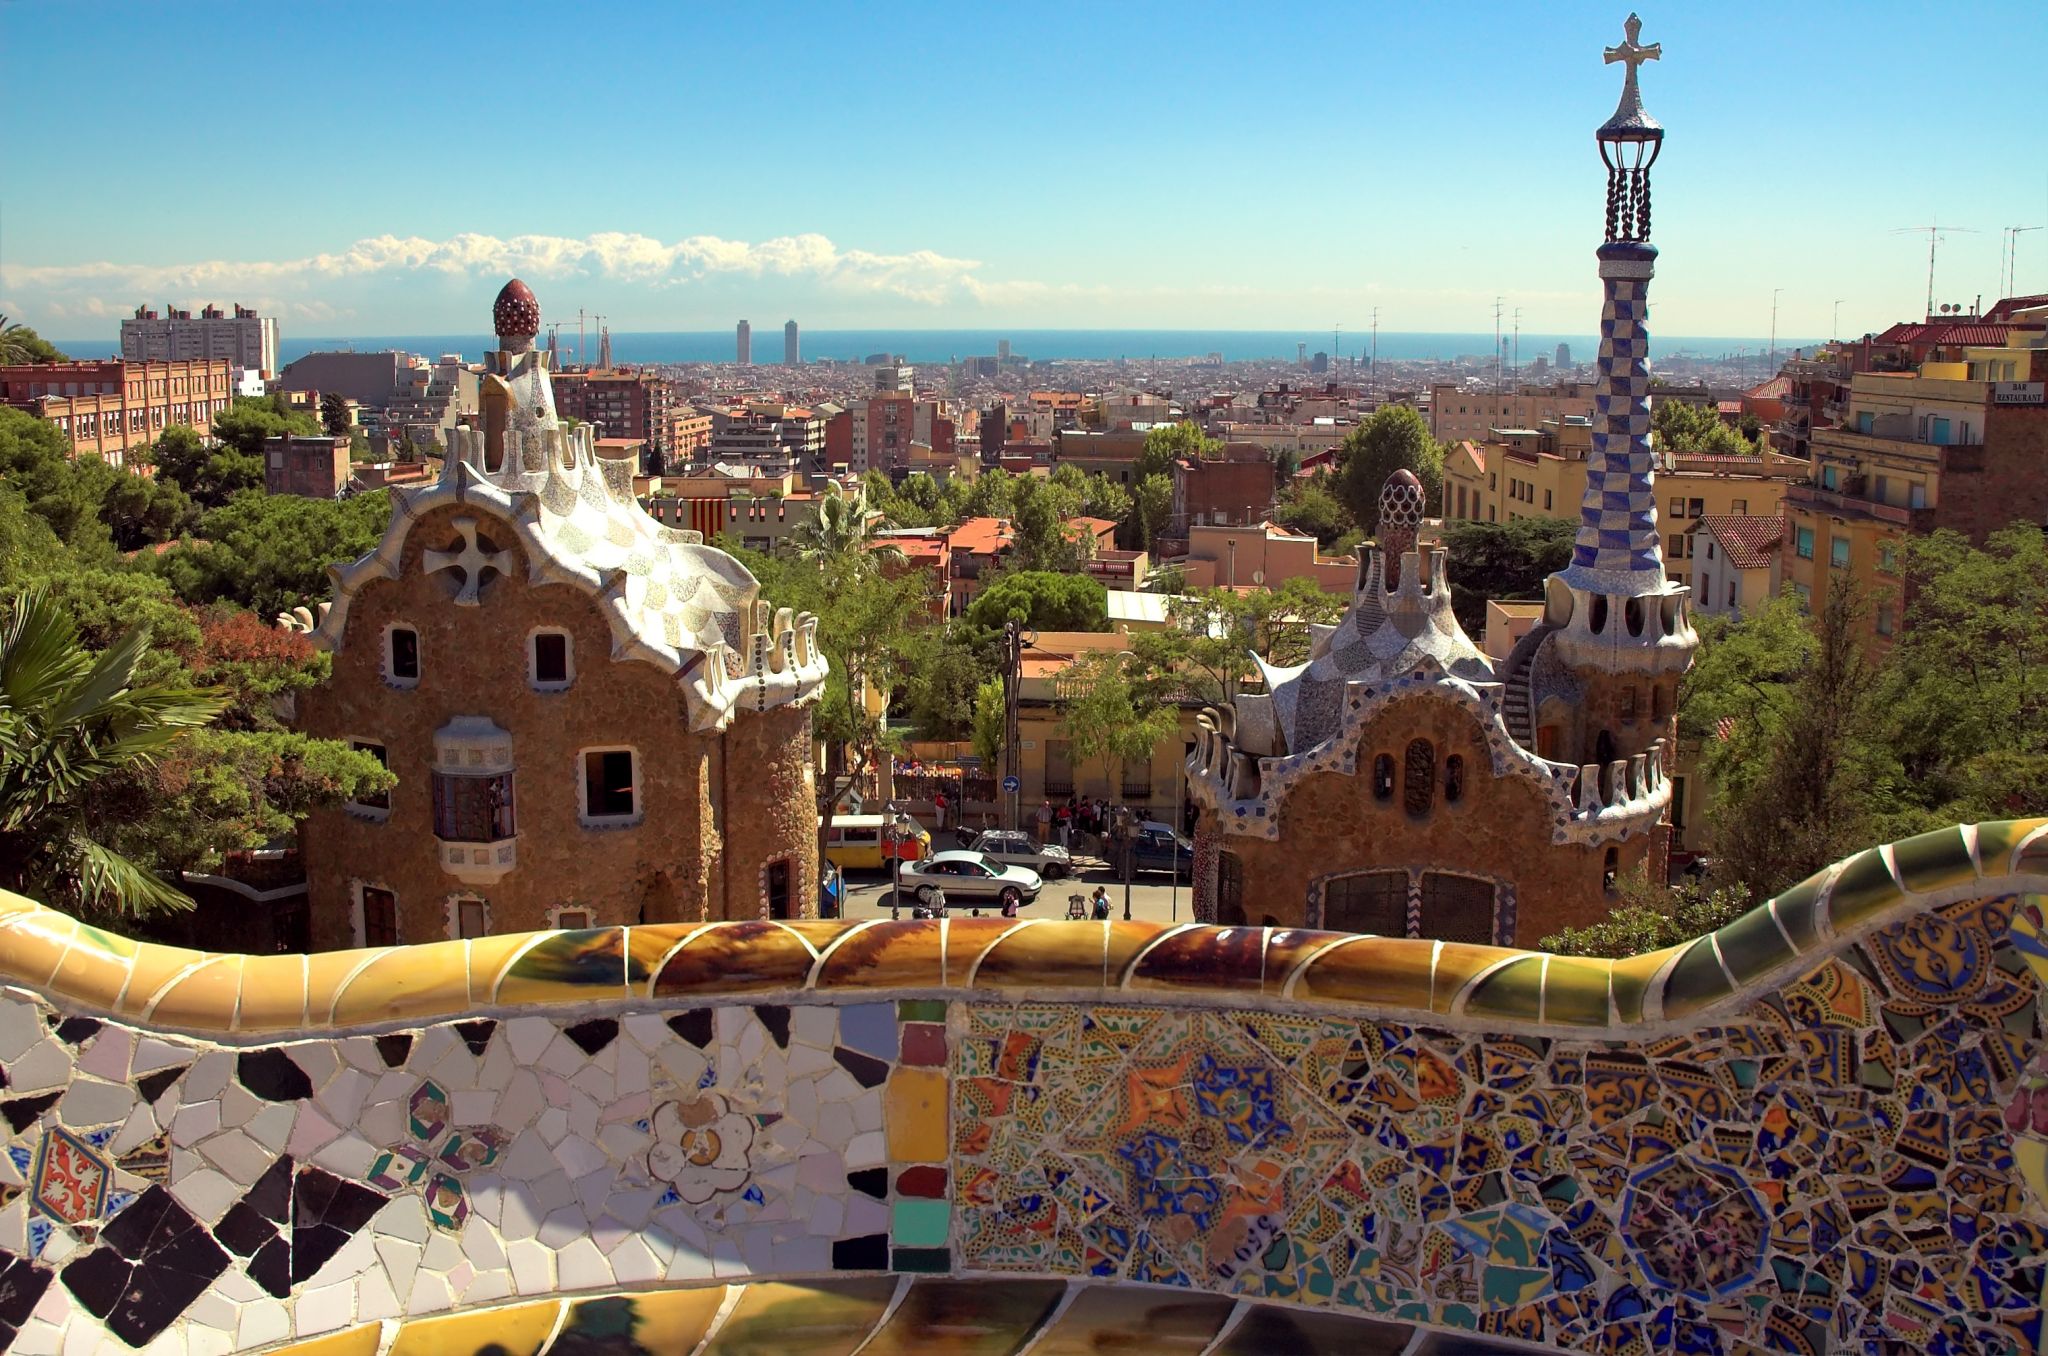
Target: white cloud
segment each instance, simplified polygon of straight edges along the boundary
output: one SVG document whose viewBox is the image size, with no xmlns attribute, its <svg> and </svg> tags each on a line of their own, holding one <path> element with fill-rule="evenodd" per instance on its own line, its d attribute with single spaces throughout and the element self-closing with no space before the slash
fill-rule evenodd
<svg viewBox="0 0 2048 1356">
<path fill-rule="evenodd" d="M 310 294 L 340 281 L 431 273 L 492 278 L 515 275 L 541 281 L 583 276 L 647 286 L 679 286 L 727 275 L 809 280 L 841 295 L 884 295 L 937 306 L 951 300 L 981 301 L 985 289 L 1034 286 L 985 282 L 976 275 L 982 263 L 921 249 L 899 254 L 843 249 L 821 234 L 806 234 L 749 242 L 703 235 L 667 242 L 637 233 L 601 232 L 582 237 L 464 233 L 441 240 L 386 235 L 361 239 L 341 251 L 285 260 L 211 260 L 164 265 L 100 261 L 77 264 L 10 266 L 0 273 L 0 283 L 45 316 L 96 317 L 126 314 L 141 299 L 209 300 L 227 296 L 261 298 L 279 307 L 331 309 L 331 303 Z"/>
</svg>

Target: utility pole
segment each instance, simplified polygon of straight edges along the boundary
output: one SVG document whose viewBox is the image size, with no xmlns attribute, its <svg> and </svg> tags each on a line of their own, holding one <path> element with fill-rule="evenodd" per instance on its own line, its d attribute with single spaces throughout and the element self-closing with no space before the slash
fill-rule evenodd
<svg viewBox="0 0 2048 1356">
<path fill-rule="evenodd" d="M 1502 391 L 1502 345 L 1501 341 L 1503 305 L 1501 297 L 1497 296 L 1494 304 L 1495 332 L 1494 354 L 1496 362 L 1496 382 L 1494 394 L 1498 397 Z"/>
<path fill-rule="evenodd" d="M 1036 640 L 1035 634 L 1013 621 L 1004 625 L 1004 661 L 1003 674 L 1005 709 L 1005 726 L 1003 756 L 1004 782 L 1022 778 L 1019 767 L 1020 741 L 1018 711 L 1021 680 L 1021 655 L 1024 648 Z M 1005 827 L 1013 831 L 1019 828 L 1019 791 L 1003 791 L 1006 808 Z"/>
<path fill-rule="evenodd" d="M 1839 318 L 1839 309 L 1844 299 L 1836 299 L 1833 304 L 1834 315 L 1831 338 L 1838 341 L 1840 337 Z"/>
<path fill-rule="evenodd" d="M 1774 288 L 1772 294 L 1772 304 L 1770 328 L 1768 369 L 1764 379 L 1768 381 L 1777 361 L 1775 338 L 1779 299 L 1784 288 Z"/>
</svg>

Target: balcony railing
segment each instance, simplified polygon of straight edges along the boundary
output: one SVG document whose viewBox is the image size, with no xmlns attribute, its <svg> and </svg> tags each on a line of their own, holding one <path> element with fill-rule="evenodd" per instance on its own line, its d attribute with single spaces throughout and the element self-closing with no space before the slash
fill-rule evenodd
<svg viewBox="0 0 2048 1356">
<path fill-rule="evenodd" d="M 1850 493 L 1826 489 L 1817 485 L 1796 483 L 1786 488 L 1786 503 L 1793 508 L 1842 516 L 1892 523 L 1916 532 L 1930 531 L 1934 511 L 1924 508 L 1917 509 L 1886 504 Z"/>
</svg>

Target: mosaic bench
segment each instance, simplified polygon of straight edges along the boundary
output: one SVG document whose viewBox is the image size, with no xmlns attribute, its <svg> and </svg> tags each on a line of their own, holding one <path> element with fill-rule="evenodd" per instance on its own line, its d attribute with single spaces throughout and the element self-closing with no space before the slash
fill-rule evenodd
<svg viewBox="0 0 2048 1356">
<path fill-rule="evenodd" d="M 9 895 L 0 903 L 0 1346 L 21 1352 L 291 1350 L 317 1356 L 479 1350 L 513 1353 L 839 1351 L 1394 1350 L 1417 1332 L 1451 1350 L 1529 1342 L 1589 1352 L 2039 1351 L 2048 1234 L 2048 1081 L 2037 1062 L 2048 820 L 1953 828 L 1857 854 L 1698 942 L 1615 963 L 1454 944 L 1284 930 L 1006 919 L 681 925 L 534 934 L 310 956 L 222 956 L 135 943 Z"/>
</svg>

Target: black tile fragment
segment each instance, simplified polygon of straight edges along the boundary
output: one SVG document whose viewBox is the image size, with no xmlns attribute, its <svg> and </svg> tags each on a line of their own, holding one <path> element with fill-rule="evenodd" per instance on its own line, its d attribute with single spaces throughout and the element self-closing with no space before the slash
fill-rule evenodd
<svg viewBox="0 0 2048 1356">
<path fill-rule="evenodd" d="M 258 1096 L 273 1102 L 290 1102 L 308 1099 L 314 1094 L 310 1078 L 289 1056 L 283 1048 L 274 1047 L 240 1053 L 237 1062 L 237 1077 L 244 1087 Z"/>
<path fill-rule="evenodd" d="M 16 1134 L 20 1134 L 37 1121 L 39 1117 L 60 1099 L 62 1092 L 51 1092 L 43 1094 L 0 1101 L 0 1114 Z"/>
<path fill-rule="evenodd" d="M 49 1285 L 53 1272 L 35 1265 L 27 1259 L 0 1250 L 0 1296 L 0 1325 L 17 1328 L 26 1322 Z"/>
<path fill-rule="evenodd" d="M 888 1187 L 888 1168 L 874 1168 L 850 1171 L 847 1175 L 847 1180 L 850 1187 L 878 1200 L 886 1198 Z"/>
<path fill-rule="evenodd" d="M 169 1087 L 190 1066 L 180 1066 L 158 1070 L 135 1079 L 136 1087 L 147 1102 L 155 1103 Z"/>
<path fill-rule="evenodd" d="M 392 1033 L 375 1037 L 375 1045 L 381 1058 L 388 1068 L 395 1068 L 402 1066 L 408 1057 L 415 1037 L 409 1033 Z"/>
<path fill-rule="evenodd" d="M 63 1282 L 84 1309 L 104 1321 L 119 1301 L 134 1269 L 133 1265 L 110 1248 L 103 1247 L 92 1250 L 66 1265 L 62 1272 Z"/>
<path fill-rule="evenodd" d="M 291 1247 L 291 1280 L 295 1285 L 314 1275 L 381 1207 L 388 1197 L 365 1186 L 342 1179 L 322 1169 L 308 1167 L 300 1169 L 294 1181 Z"/>
<path fill-rule="evenodd" d="M 951 1269 L 951 1250 L 947 1247 L 899 1247 L 894 1250 L 892 1270 L 904 1273 L 948 1273 Z"/>
<path fill-rule="evenodd" d="M 886 1080 L 890 1068 L 886 1062 L 840 1045 L 834 1049 L 834 1058 L 844 1068 L 865 1088 L 871 1088 L 879 1085 Z"/>
<path fill-rule="evenodd" d="M 239 1256 L 249 1257 L 263 1245 L 278 1236 L 275 1224 L 265 1219 L 244 1200 L 231 1207 L 213 1231 L 215 1239 Z"/>
<path fill-rule="evenodd" d="M 790 1010 L 787 1006 L 775 1005 L 758 1005 L 754 1009 L 757 1018 L 768 1031 L 779 1047 L 786 1050 L 789 1044 L 790 1032 Z"/>
<path fill-rule="evenodd" d="M 595 1056 L 616 1039 L 619 1028 L 619 1021 L 609 1018 L 591 1018 L 564 1028 L 564 1033 L 588 1055 Z"/>
<path fill-rule="evenodd" d="M 167 1328 L 229 1266 L 229 1258 L 203 1226 L 161 1186 L 153 1186 L 101 1230 L 100 1246 L 70 1262 L 62 1271 L 63 1282 L 85 1308 L 130 1346 L 143 1346 Z"/>
<path fill-rule="evenodd" d="M 489 1018 L 471 1021 L 456 1023 L 456 1029 L 473 1055 L 479 1058 L 484 1056 L 499 1023 Z"/>
<path fill-rule="evenodd" d="M 280 1225 L 286 1222 L 289 1216 L 294 1161 L 288 1154 L 276 1160 L 244 1197 L 242 1201 L 264 1218 Z"/>
<path fill-rule="evenodd" d="M 889 1266 L 889 1242 L 887 1233 L 836 1240 L 831 1248 L 834 1270 L 863 1270 L 886 1271 Z"/>
<path fill-rule="evenodd" d="M 666 1022 L 676 1034 L 700 1049 L 707 1048 L 714 1037 L 715 1031 L 712 1011 L 707 1008 L 697 1008 L 669 1017 Z"/>
<path fill-rule="evenodd" d="M 291 1286 L 289 1241 L 280 1234 L 264 1245 L 248 1263 L 246 1269 L 249 1276 L 272 1297 L 283 1298 L 289 1295 Z"/>
<path fill-rule="evenodd" d="M 54 1031 L 60 1040 L 75 1046 L 89 1039 L 100 1031 L 103 1024 L 98 1020 L 85 1017 L 72 1016 L 60 1021 Z"/>
</svg>

